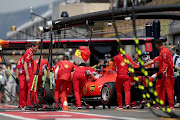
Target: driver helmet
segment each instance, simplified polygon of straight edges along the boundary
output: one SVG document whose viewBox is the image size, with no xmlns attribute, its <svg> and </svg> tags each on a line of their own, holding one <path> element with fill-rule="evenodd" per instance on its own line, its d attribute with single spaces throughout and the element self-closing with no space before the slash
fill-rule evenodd
<svg viewBox="0 0 180 120">
<path fill-rule="evenodd" d="M 111 58 L 111 54 L 105 54 L 104 57 L 107 58 Z"/>
<path fill-rule="evenodd" d="M 111 54 L 107 53 L 109 54 L 105 54 L 104 56 L 105 60 L 104 58 L 104 64 L 108 63 L 111 59 Z"/>
<path fill-rule="evenodd" d="M 142 53 L 142 59 L 144 62 L 148 62 L 149 59 L 150 61 L 150 53 L 145 51 L 145 52 Z"/>
</svg>

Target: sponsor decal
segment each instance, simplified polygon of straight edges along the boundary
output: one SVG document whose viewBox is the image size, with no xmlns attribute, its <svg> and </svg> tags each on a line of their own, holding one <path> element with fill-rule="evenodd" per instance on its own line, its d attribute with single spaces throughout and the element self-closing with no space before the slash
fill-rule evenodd
<svg viewBox="0 0 180 120">
<path fill-rule="evenodd" d="M 81 50 L 79 49 L 78 48 L 75 52 L 75 56 L 81 58 L 82 58 L 81 54 Z"/>
<path fill-rule="evenodd" d="M 90 85 L 90 92 L 94 92 L 95 90 L 96 85 Z"/>
<path fill-rule="evenodd" d="M 87 88 L 86 87 L 86 83 L 83 87 L 83 94 L 86 94 Z"/>
<path fill-rule="evenodd" d="M 121 62 L 121 66 L 124 66 L 125 64 L 125 62 Z"/>
<path fill-rule="evenodd" d="M 64 65 L 65 69 L 66 68 L 70 67 L 68 65 Z"/>
<path fill-rule="evenodd" d="M 163 54 L 163 59 L 166 59 L 166 54 Z"/>
</svg>

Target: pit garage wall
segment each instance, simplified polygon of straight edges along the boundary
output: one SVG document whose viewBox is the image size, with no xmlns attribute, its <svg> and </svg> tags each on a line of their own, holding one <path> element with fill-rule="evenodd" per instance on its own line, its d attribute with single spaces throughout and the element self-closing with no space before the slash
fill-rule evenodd
<svg viewBox="0 0 180 120">
<path fill-rule="evenodd" d="M 171 23 L 169 27 L 169 32 L 168 36 L 167 36 L 169 41 L 168 42 L 173 44 L 177 46 L 178 44 L 178 40 L 180 44 L 180 21 L 172 21 L 169 23 Z"/>
</svg>

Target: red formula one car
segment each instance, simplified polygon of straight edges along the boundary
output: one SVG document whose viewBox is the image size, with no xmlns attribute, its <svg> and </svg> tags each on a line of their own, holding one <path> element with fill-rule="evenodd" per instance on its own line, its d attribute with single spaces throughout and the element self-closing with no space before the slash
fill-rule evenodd
<svg viewBox="0 0 180 120">
<path fill-rule="evenodd" d="M 100 74 L 96 75 L 97 79 L 94 81 L 91 80 L 91 78 L 88 78 L 87 82 L 83 89 L 83 96 L 82 100 L 86 103 L 95 107 L 95 106 L 100 105 L 106 105 L 110 106 L 115 104 L 113 103 L 117 103 L 116 100 L 116 88 L 115 84 L 117 73 L 116 75 L 116 71 L 110 69 L 104 68 L 105 69 L 101 70 Z M 54 90 L 54 86 L 53 85 L 53 90 L 51 92 L 50 87 L 48 81 L 45 85 L 45 91 L 46 91 L 44 95 L 43 95 L 46 101 L 51 104 L 54 102 L 53 96 L 52 94 Z M 68 102 L 72 102 L 72 101 L 76 99 L 74 99 L 72 83 L 71 81 L 68 86 L 67 91 Z"/>
<path fill-rule="evenodd" d="M 100 72 L 99 76 L 96 81 L 92 82 L 90 78 L 88 80 L 86 84 L 83 89 L 83 100 L 87 103 L 93 106 L 94 107 L 98 105 L 108 105 L 110 107 L 111 105 L 115 105 L 117 103 L 116 100 L 116 85 L 115 83 L 117 74 L 116 71 L 115 71 L 111 69 L 105 68 Z"/>
<path fill-rule="evenodd" d="M 98 74 L 99 76 L 96 81 L 92 81 L 89 77 L 86 84 L 83 89 L 83 95 L 82 100 L 86 103 L 94 107 L 102 104 L 104 109 L 107 105 L 109 109 L 112 106 L 117 105 L 117 101 L 116 84 L 116 78 L 117 74 L 116 71 L 115 71 L 111 69 L 105 68 L 101 70 L 100 74 Z M 131 85 L 131 100 L 134 101 L 141 101 L 143 100 L 142 96 L 142 92 L 138 87 L 138 86 L 134 80 L 132 78 Z M 150 68 L 148 71 L 149 75 L 155 74 L 154 73 L 154 71 L 157 71 L 156 68 Z M 72 84 L 69 84 L 69 86 L 68 91 L 67 91 L 69 95 L 73 93 L 70 88 L 72 88 Z M 140 74 L 137 72 L 141 70 L 138 67 L 136 72 L 138 73 L 137 75 L 142 77 L 142 74 Z M 124 92 L 122 92 L 123 100 L 124 98 Z"/>
<path fill-rule="evenodd" d="M 112 106 L 117 105 L 117 101 L 116 84 L 116 78 L 117 74 L 116 71 L 115 71 L 111 69 L 105 68 L 101 70 L 100 75 L 99 73 L 96 81 L 92 81 L 91 78 L 88 78 L 87 82 L 84 87 L 83 90 L 83 95 L 82 99 L 84 102 L 85 103 L 90 105 L 94 107 L 102 104 L 104 109 L 107 105 L 109 109 Z M 140 91 L 136 85 L 136 82 L 132 80 L 131 83 L 131 99 L 134 101 L 140 101 L 142 100 L 142 96 L 141 89 Z M 68 89 L 67 87 L 67 92 L 68 102 L 71 102 L 76 99 L 74 99 L 72 83 L 70 83 Z M 46 101 L 48 100 L 52 101 L 49 103 L 53 103 L 54 101 L 52 97 L 52 92 L 49 91 L 49 84 L 47 83 L 46 89 L 46 93 L 45 97 Z M 151 75 L 154 73 L 154 69 L 151 69 L 147 72 L 149 72 L 149 75 Z M 137 73 L 138 77 L 142 75 Z M 122 94 L 123 96 L 123 100 L 124 98 L 124 94 Z M 139 69 L 138 71 L 140 71 Z M 124 93 L 123 91 L 122 93 Z"/>
</svg>

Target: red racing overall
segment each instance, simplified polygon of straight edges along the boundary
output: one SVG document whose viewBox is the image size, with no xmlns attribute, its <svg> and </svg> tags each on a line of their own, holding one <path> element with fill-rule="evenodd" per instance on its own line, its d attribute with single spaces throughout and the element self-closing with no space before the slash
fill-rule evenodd
<svg viewBox="0 0 180 120">
<path fill-rule="evenodd" d="M 169 107 L 174 107 L 174 81 L 175 83 L 174 77 L 173 60 L 172 56 L 169 50 L 163 46 L 162 47 L 160 50 L 159 56 L 154 59 L 154 61 L 159 61 L 159 70 L 158 74 L 162 74 L 162 75 L 161 79 L 157 79 L 156 88 L 156 90 L 160 99 L 164 101 L 165 101 L 165 92 L 167 93 L 167 97 L 169 105 Z"/>
<path fill-rule="evenodd" d="M 125 104 L 126 106 L 130 104 L 131 97 L 130 94 L 130 88 L 131 88 L 130 84 L 131 80 L 129 76 L 128 75 L 128 66 L 124 61 L 123 55 L 121 53 L 119 54 L 114 57 L 114 61 L 116 68 L 117 74 L 116 83 L 117 99 L 118 105 L 119 107 L 123 107 L 122 96 L 123 87 L 124 85 L 125 97 Z M 130 62 L 130 63 L 134 65 L 135 63 L 136 65 L 136 63 L 132 61 L 131 57 L 127 54 L 125 55 L 126 57 Z"/>
<path fill-rule="evenodd" d="M 78 66 L 80 67 L 76 67 L 74 72 L 72 82 L 73 82 L 74 94 L 75 94 L 76 106 L 80 107 L 81 105 L 81 100 L 83 92 L 83 88 L 86 82 L 87 82 L 87 74 L 90 75 L 91 74 L 94 72 L 98 73 L 93 69 L 93 68 L 85 66 Z M 84 73 L 88 73 L 86 74 Z"/>
<path fill-rule="evenodd" d="M 18 76 L 19 82 L 19 106 L 23 108 L 25 107 L 23 106 L 27 106 L 27 97 L 28 89 L 27 82 L 25 78 L 25 74 L 23 64 L 23 55 L 19 60 L 16 68 L 19 70 Z"/>
<path fill-rule="evenodd" d="M 58 62 L 55 67 L 54 72 L 55 70 L 54 74 L 55 72 L 55 88 L 54 97 L 57 103 L 58 102 L 59 104 L 59 97 L 60 87 L 61 89 L 61 108 L 63 105 L 64 99 L 66 96 L 67 87 L 70 81 L 71 77 L 71 71 L 73 71 L 76 66 L 74 64 L 67 60 L 63 60 L 63 61 Z M 61 87 L 62 85 L 62 89 Z"/>
<path fill-rule="evenodd" d="M 31 48 L 30 47 L 27 51 L 26 49 L 26 53 L 25 51 L 23 58 L 25 63 L 26 61 L 27 63 L 28 71 L 30 80 L 28 82 L 27 80 L 28 86 L 28 94 L 27 101 L 27 105 L 32 105 L 31 101 L 31 97 L 33 101 L 34 97 L 34 95 L 33 93 L 30 97 L 32 83 L 34 78 L 33 67 L 34 67 L 33 56 L 33 52 Z"/>
</svg>

